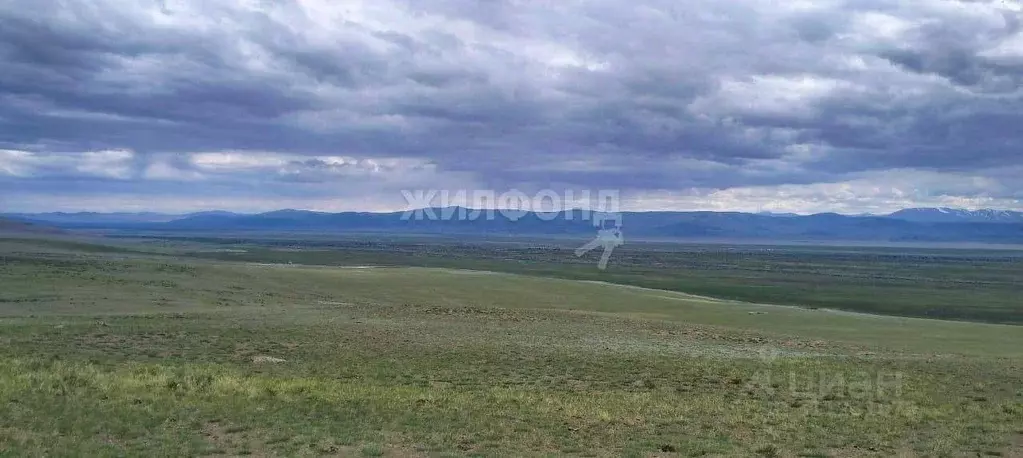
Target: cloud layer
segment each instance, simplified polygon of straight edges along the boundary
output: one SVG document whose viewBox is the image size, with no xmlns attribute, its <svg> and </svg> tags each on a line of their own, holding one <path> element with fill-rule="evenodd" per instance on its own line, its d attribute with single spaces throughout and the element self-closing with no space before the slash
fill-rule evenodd
<svg viewBox="0 0 1023 458">
<path fill-rule="evenodd" d="M 403 189 L 621 189 L 631 209 L 771 209 L 781 211 L 883 211 L 914 205 L 1023 208 L 1023 8 L 1015 1 L 883 0 L 856 1 L 570 0 L 448 0 L 152 1 L 97 0 L 93 2 L 13 0 L 0 6 L 0 209 L 22 211 L 151 209 L 181 211 L 217 208 L 254 211 L 281 207 L 374 210 L 401 208 Z"/>
</svg>

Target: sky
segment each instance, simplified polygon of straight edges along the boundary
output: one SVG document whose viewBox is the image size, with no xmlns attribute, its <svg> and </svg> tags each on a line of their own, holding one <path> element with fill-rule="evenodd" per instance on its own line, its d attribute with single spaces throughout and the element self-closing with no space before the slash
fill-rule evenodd
<svg viewBox="0 0 1023 458">
<path fill-rule="evenodd" d="M 406 209 L 408 190 L 571 192 L 619 189 L 622 209 L 880 213 L 908 207 L 1023 208 L 1023 5 L 1017 0 L 771 0 L 138 0 L 0 0 L 0 212 L 85 211 L 155 211 L 176 213 L 216 209 L 251 212 L 289 208 L 328 211 L 392 211 Z"/>
</svg>

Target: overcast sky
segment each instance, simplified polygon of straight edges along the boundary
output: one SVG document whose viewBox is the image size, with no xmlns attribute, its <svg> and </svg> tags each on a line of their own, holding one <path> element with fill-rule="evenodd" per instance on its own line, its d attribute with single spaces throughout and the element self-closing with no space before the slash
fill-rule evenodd
<svg viewBox="0 0 1023 458">
<path fill-rule="evenodd" d="M 621 190 L 625 209 L 881 212 L 912 206 L 1023 209 L 1023 9 L 1019 1 L 877 0 L 817 1 L 793 0 L 161 0 L 0 0 L 0 211 L 153 211 L 314 209 L 328 211 L 405 209 L 404 189 L 476 190 Z"/>
</svg>

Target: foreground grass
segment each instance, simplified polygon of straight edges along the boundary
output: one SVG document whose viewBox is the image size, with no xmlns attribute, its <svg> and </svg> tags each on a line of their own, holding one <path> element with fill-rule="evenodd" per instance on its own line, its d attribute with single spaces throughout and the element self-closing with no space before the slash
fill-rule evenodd
<svg viewBox="0 0 1023 458">
<path fill-rule="evenodd" d="M 1022 327 L 854 315 L 710 300 L 666 292 L 560 280 L 430 269 L 332 269 L 107 257 L 22 255 L 0 269 L 0 454 L 11 456 L 179 456 L 183 455 L 378 456 L 677 456 L 1017 456 L 1023 434 Z"/>
<path fill-rule="evenodd" d="M 284 315 L 107 317 L 103 319 L 35 318 L 7 324 L 9 339 L 0 376 L 0 444 L 17 455 L 51 454 L 67 449 L 75 455 L 170 454 L 244 454 L 317 455 L 378 449 L 393 454 L 559 454 L 647 456 L 668 451 L 683 455 L 767 455 L 785 453 L 888 456 L 904 451 L 930 457 L 964 452 L 1003 453 L 1023 423 L 1023 393 L 1017 392 L 1019 367 L 955 358 L 926 361 L 855 357 L 804 357 L 789 351 L 773 359 L 760 358 L 759 346 L 734 355 L 694 350 L 736 340 L 740 335 L 711 336 L 705 340 L 684 337 L 703 330 L 560 313 L 507 312 L 503 318 L 451 310 L 414 310 L 399 316 L 352 309 L 331 324 L 280 324 Z M 653 351 L 664 331 L 673 331 L 688 344 L 675 351 Z M 582 334 L 604 344 L 583 349 L 576 345 Z M 285 360 L 277 363 L 261 362 L 266 355 Z M 631 337 L 615 340 L 616 331 L 627 331 Z"/>
</svg>

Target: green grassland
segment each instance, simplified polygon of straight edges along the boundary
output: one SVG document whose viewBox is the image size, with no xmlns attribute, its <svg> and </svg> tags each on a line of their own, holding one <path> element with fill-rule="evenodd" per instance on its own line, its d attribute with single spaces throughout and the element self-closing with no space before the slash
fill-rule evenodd
<svg viewBox="0 0 1023 458">
<path fill-rule="evenodd" d="M 530 255 L 536 249 L 514 246 L 473 259 L 468 249 L 422 244 L 408 251 L 363 247 L 270 246 L 245 242 L 172 241 L 122 242 L 111 248 L 84 242 L 0 239 L 0 456 L 868 456 L 1021 456 L 1023 447 L 1023 326 L 874 315 L 738 301 L 745 293 L 701 295 L 632 286 L 643 282 L 582 272 L 584 264 Z M 988 274 L 966 273 L 992 283 L 964 283 L 906 303 L 917 305 L 941 296 L 974 297 L 955 310 L 984 309 L 1010 319 L 1021 312 L 1005 299 L 1015 264 L 989 257 Z M 903 263 L 904 287 L 925 291 L 913 278 L 949 276 L 956 266 L 944 261 L 941 275 Z M 797 252 L 792 259 L 819 259 L 833 273 L 842 256 Z M 704 278 L 722 287 L 739 282 L 730 269 Z M 889 278 L 867 295 L 896 291 L 901 284 Z M 779 281 L 767 275 L 747 277 L 749 285 Z M 833 292 L 857 285 L 840 279 Z M 682 259 L 665 251 L 644 256 Z M 863 303 L 884 304 L 884 297 L 869 297 Z"/>
<path fill-rule="evenodd" d="M 435 267 L 491 271 L 580 280 L 594 280 L 750 302 L 838 309 L 879 314 L 1001 323 L 1023 324 L 1023 251 L 1002 249 L 953 249 L 728 245 L 629 243 L 615 251 L 609 270 L 594 269 L 599 252 L 577 259 L 572 250 L 583 242 L 572 239 L 525 241 L 514 239 L 481 241 L 428 238 L 417 239 L 380 237 L 343 240 L 249 238 L 202 238 L 180 239 L 172 247 L 196 257 L 219 260 L 320 265 L 373 265 Z"/>
</svg>

